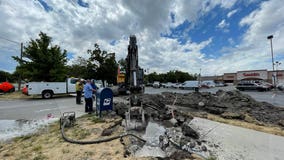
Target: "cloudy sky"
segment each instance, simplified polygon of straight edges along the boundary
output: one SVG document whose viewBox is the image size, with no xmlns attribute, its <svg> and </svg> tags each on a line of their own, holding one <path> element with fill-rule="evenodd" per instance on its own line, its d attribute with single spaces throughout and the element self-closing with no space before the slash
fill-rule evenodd
<svg viewBox="0 0 284 160">
<path fill-rule="evenodd" d="M 31 39 L 37 38 L 40 31 L 46 33 L 53 38 L 52 44 L 57 44 L 68 51 L 69 64 L 79 56 L 87 57 L 86 50 L 93 49 L 93 44 L 97 43 L 105 50 L 116 53 L 117 60 L 126 57 L 129 34 L 135 34 L 138 42 L 140 66 L 150 72 L 166 72 L 170 70 L 179 70 L 191 73 L 199 73 L 200 69 L 203 75 L 216 75 L 229 72 L 235 72 L 239 70 L 272 69 L 270 46 L 270 41 L 266 39 L 268 35 L 273 35 L 273 45 L 275 61 L 279 61 L 283 63 L 279 68 L 284 69 L 284 10 L 283 0 L 162 0 L 44 0 L 0 0 L 0 70 L 13 72 L 17 64 L 10 56 L 20 54 L 20 42 L 26 43 Z"/>
</svg>

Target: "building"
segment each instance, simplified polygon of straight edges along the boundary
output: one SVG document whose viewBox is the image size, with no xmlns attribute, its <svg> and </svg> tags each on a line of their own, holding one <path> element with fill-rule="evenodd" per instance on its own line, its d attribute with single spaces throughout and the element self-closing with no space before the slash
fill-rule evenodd
<svg viewBox="0 0 284 160">
<path fill-rule="evenodd" d="M 275 74 L 275 80 L 276 84 L 280 83 L 284 83 L 284 70 L 278 70 L 273 72 L 273 71 L 263 70 L 249 70 L 245 71 L 238 71 L 235 73 L 224 73 L 223 75 L 219 76 L 207 76 L 201 77 L 202 82 L 203 81 L 208 80 L 212 80 L 216 82 L 220 82 L 236 84 L 241 81 L 246 80 L 254 80 L 263 81 L 271 83 L 273 82 L 273 76 Z"/>
</svg>

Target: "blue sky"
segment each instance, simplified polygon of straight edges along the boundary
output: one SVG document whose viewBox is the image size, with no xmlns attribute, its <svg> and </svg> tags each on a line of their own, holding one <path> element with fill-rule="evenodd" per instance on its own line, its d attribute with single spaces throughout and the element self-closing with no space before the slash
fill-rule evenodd
<svg viewBox="0 0 284 160">
<path fill-rule="evenodd" d="M 13 72 L 17 64 L 10 56 L 19 54 L 19 44 L 8 42 L 6 39 L 26 44 L 31 39 L 37 38 L 40 31 L 46 33 L 53 38 L 52 44 L 57 44 L 68 51 L 69 64 L 75 63 L 78 56 L 88 57 L 86 51 L 92 48 L 94 43 L 98 43 L 102 48 L 110 52 L 115 52 L 117 60 L 126 57 L 129 34 L 136 34 L 139 50 L 139 60 L 141 68 L 147 68 L 151 72 L 166 72 L 170 70 L 180 70 L 192 73 L 197 73 L 202 69 L 202 75 L 213 75 L 252 69 L 271 69 L 270 43 L 265 37 L 274 34 L 273 42 L 275 54 L 275 61 L 284 61 L 284 16 L 284 8 L 281 0 L 181 0 L 177 1 L 165 0 L 159 0 L 155 1 L 147 0 L 142 1 L 136 0 L 129 1 L 125 0 L 119 0 L 114 3 L 110 0 L 70 0 L 59 3 L 54 0 L 40 0 L 36 1 L 24 0 L 15 0 L 7 1 L 1 0 L 0 5 L 0 17 L 2 21 L 0 35 L 0 70 Z"/>
</svg>

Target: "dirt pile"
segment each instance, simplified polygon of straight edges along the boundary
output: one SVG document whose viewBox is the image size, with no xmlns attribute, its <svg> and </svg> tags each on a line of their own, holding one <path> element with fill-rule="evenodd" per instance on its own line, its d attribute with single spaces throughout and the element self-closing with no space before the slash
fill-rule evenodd
<svg viewBox="0 0 284 160">
<path fill-rule="evenodd" d="M 265 102 L 258 102 L 248 95 L 240 93 L 239 91 L 225 91 L 219 90 L 214 94 L 207 92 L 195 92 L 186 94 L 174 93 L 165 92 L 160 95 L 152 95 L 147 94 L 141 95 L 142 100 L 144 105 L 149 105 L 154 106 L 158 109 L 161 110 L 165 109 L 167 105 L 171 105 L 184 107 L 188 109 L 188 111 L 201 111 L 213 114 L 222 116 L 223 118 L 234 119 L 238 119 L 242 120 L 251 121 L 255 120 L 259 122 L 281 126 L 283 127 L 284 113 L 284 108 L 277 107 Z"/>
</svg>

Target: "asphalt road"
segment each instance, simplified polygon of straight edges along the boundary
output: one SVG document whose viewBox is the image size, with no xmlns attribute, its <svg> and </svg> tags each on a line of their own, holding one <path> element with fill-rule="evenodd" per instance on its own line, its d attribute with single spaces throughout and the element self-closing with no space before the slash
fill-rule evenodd
<svg viewBox="0 0 284 160">
<path fill-rule="evenodd" d="M 84 114 L 84 105 L 76 105 L 75 101 L 75 97 L 54 97 L 56 98 L 46 100 L 44 99 L 34 99 L 12 100 L 0 100 L 0 120 L 10 120 L 25 119 L 30 120 L 41 119 L 45 119 L 49 116 L 56 118 L 59 118 L 62 113 L 64 112 L 75 111 L 76 115 L 80 115 Z"/>
</svg>

